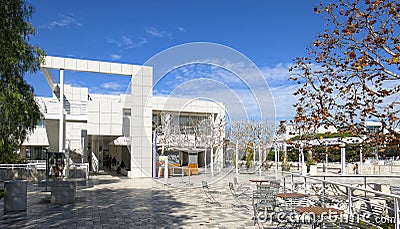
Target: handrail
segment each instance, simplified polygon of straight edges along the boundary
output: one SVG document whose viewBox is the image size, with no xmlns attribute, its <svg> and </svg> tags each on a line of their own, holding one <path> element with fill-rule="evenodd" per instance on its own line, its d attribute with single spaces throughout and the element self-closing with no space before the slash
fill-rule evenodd
<svg viewBox="0 0 400 229">
<path fill-rule="evenodd" d="M 333 181 L 329 181 L 317 178 L 313 177 L 315 176 L 302 175 L 298 173 L 294 173 L 286 171 L 282 171 L 282 173 L 289 173 L 289 175 L 294 175 L 305 178 L 310 179 L 316 180 L 322 182 L 329 184 L 332 184 L 342 186 L 348 188 L 365 192 L 368 192 L 380 195 L 389 197 L 396 198 L 400 199 L 400 195 L 390 194 L 377 191 L 373 190 L 368 190 L 364 188 L 352 186 L 347 184 L 340 183 Z"/>
<path fill-rule="evenodd" d="M 99 162 L 95 154 L 93 152 L 91 153 L 92 157 L 92 163 L 93 169 L 95 173 L 98 173 L 99 166 Z"/>
<path fill-rule="evenodd" d="M 353 214 L 353 198 L 357 198 L 352 195 L 352 191 L 356 190 L 361 191 L 365 193 L 371 193 L 388 199 L 389 201 L 392 200 L 394 204 L 393 208 L 394 216 L 394 223 L 396 229 L 400 229 L 400 225 L 399 206 L 400 195 L 389 193 L 384 193 L 379 191 L 371 190 L 367 190 L 366 188 L 358 187 L 333 181 L 329 181 L 325 179 L 325 178 L 329 176 L 320 176 L 324 178 L 323 180 L 318 177 L 303 175 L 299 173 L 295 173 L 286 171 L 282 171 L 282 175 L 284 180 L 284 187 L 286 187 L 286 178 L 285 174 L 291 176 L 292 189 L 293 187 L 293 180 L 294 176 L 301 178 L 304 178 L 304 191 L 307 192 L 307 179 L 321 182 L 323 186 L 323 195 L 325 195 L 326 184 L 336 185 L 337 186 L 346 188 L 347 192 L 348 207 L 349 214 Z M 335 177 L 360 177 L 366 179 L 366 177 L 382 177 L 384 176 L 370 175 L 372 176 L 358 175 L 344 175 L 342 176 L 332 176 Z M 395 177 L 400 177 L 398 176 L 392 176 Z"/>
<path fill-rule="evenodd" d="M 367 177 L 376 178 L 374 177 L 383 178 L 400 178 L 400 175 L 365 175 L 361 174 L 355 175 L 356 174 L 352 175 L 314 175 L 309 177 L 338 177 L 336 178 L 345 177 L 349 177 L 360 178 Z M 283 171 L 286 172 L 288 171 Z"/>
</svg>

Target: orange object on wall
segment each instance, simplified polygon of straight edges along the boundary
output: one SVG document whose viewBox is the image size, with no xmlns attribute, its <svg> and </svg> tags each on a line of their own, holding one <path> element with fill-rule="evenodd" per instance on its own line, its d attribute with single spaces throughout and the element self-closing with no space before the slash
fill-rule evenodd
<svg viewBox="0 0 400 229">
<path fill-rule="evenodd" d="M 190 167 L 190 171 L 191 175 L 198 175 L 198 164 L 188 164 L 188 167 Z M 189 175 L 189 169 L 187 168 L 185 168 L 185 175 Z"/>
</svg>

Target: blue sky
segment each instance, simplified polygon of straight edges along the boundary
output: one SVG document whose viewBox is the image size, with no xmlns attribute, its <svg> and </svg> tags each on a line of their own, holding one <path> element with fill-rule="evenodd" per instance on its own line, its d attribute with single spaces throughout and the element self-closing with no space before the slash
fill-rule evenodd
<svg viewBox="0 0 400 229">
<path fill-rule="evenodd" d="M 277 118 L 282 119 L 290 118 L 293 112 L 291 105 L 295 100 L 292 94 L 296 86 L 287 81 L 289 74 L 287 70 L 295 57 L 304 55 L 306 46 L 311 43 L 318 33 L 324 30 L 324 22 L 322 16 L 313 14 L 313 8 L 320 2 L 315 0 L 307 1 L 290 0 L 272 1 L 239 0 L 235 1 L 107 1 L 37 1 L 30 1 L 35 9 L 31 22 L 36 28 L 36 35 L 30 41 L 44 49 L 48 55 L 137 64 L 143 64 L 163 50 L 179 45 L 192 42 L 210 42 L 220 44 L 234 49 L 246 56 L 260 69 L 270 87 L 276 106 Z M 68 72 L 65 79 L 68 84 L 89 87 L 90 93 L 104 93 L 117 94 L 125 91 L 129 80 L 125 77 L 113 77 L 95 74 Z M 179 85 L 186 76 L 183 69 L 177 69 L 171 72 L 167 83 L 158 83 L 154 91 L 159 94 L 168 93 Z M 42 73 L 26 76 L 27 81 L 35 87 L 35 94 L 42 96 L 52 96 Z M 189 66 L 183 68 L 205 72 L 211 78 L 224 72 L 228 75 L 232 74 L 222 68 L 211 71 L 208 65 L 202 68 L 197 65 Z M 246 97 L 243 93 L 238 97 Z M 199 74 L 203 79 L 205 74 Z"/>
</svg>

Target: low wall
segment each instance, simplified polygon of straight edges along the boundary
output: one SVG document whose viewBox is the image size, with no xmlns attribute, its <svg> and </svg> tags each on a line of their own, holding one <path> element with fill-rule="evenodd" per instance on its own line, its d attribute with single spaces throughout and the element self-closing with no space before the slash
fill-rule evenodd
<svg viewBox="0 0 400 229">
<path fill-rule="evenodd" d="M 87 171 L 83 169 L 77 168 L 71 168 L 69 171 L 69 177 L 72 178 L 87 178 L 89 175 Z"/>
<path fill-rule="evenodd" d="M 33 169 L 19 168 L 12 168 L 14 169 L 8 168 L 0 168 L 0 181 L 14 180 L 18 180 L 37 181 L 43 179 L 45 179 L 45 171 L 37 170 Z"/>
<path fill-rule="evenodd" d="M 44 170 L 38 170 L 34 167 L 30 166 L 22 167 L 24 166 L 13 166 L 9 165 L 11 166 L 0 166 L 0 181 L 15 180 L 39 181 L 46 179 L 46 171 Z M 83 167 L 72 167 L 69 171 L 69 177 L 72 178 L 83 178 L 87 179 L 89 175 L 87 170 Z"/>
</svg>

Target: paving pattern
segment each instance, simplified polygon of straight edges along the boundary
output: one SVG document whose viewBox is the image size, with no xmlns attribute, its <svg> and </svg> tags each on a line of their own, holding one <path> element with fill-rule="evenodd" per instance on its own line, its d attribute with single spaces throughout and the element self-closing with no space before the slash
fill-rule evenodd
<svg viewBox="0 0 400 229">
<path fill-rule="evenodd" d="M 234 172 L 225 171 L 212 177 L 208 174 L 191 177 L 189 183 L 189 177 L 175 177 L 168 180 L 169 185 L 163 185 L 164 178 L 156 180 L 150 178 L 146 179 L 131 179 L 113 174 L 101 174 L 90 178 L 88 187 L 77 187 L 75 203 L 61 205 L 50 202 L 50 192 L 45 192 L 45 188 L 40 186 L 36 183 L 28 183 L 28 198 L 27 211 L 16 213 L 4 213 L 4 201 L 0 199 L 0 228 L 257 228 L 261 227 L 268 228 L 279 228 L 275 225 L 271 225 L 269 222 L 261 225 L 253 225 L 253 210 L 251 204 L 251 199 L 241 199 L 245 206 L 238 207 L 234 205 L 236 203 L 229 190 L 228 182 L 232 182 L 235 176 Z M 275 173 L 268 174 L 266 170 L 262 177 L 255 174 L 241 174 L 237 176 L 240 183 L 254 188 L 255 184 L 250 183 L 248 179 L 254 179 L 270 177 Z M 203 180 L 207 181 L 214 196 L 221 205 L 209 202 L 200 185 Z"/>
<path fill-rule="evenodd" d="M 0 228 L 136 228 L 141 227 L 150 228 L 254 228 L 252 217 L 251 200 L 245 201 L 249 206 L 249 210 L 245 208 L 236 208 L 232 206 L 233 200 L 228 188 L 228 180 L 232 181 L 230 175 L 219 182 L 210 185 L 210 189 L 218 191 L 213 194 L 221 204 L 208 203 L 202 189 L 195 184 L 190 186 L 175 187 L 174 185 L 165 185 L 151 179 L 128 179 L 116 176 L 100 175 L 91 179 L 90 182 L 93 186 L 89 188 L 78 188 L 76 192 L 76 201 L 72 204 L 59 205 L 50 201 L 50 192 L 44 192 L 44 187 L 39 187 L 37 183 L 28 183 L 28 203 L 26 212 L 3 214 L 4 203 L 0 200 Z"/>
</svg>

